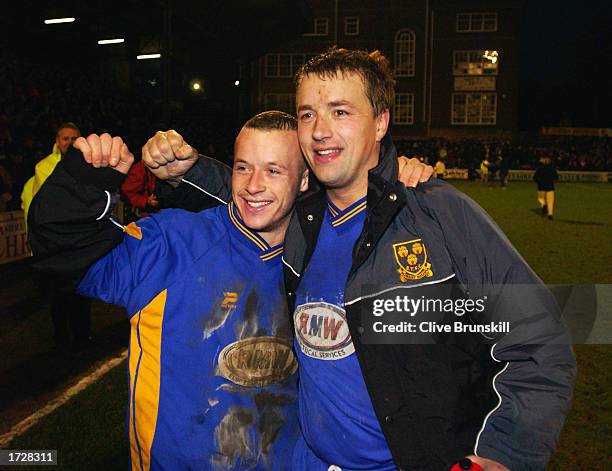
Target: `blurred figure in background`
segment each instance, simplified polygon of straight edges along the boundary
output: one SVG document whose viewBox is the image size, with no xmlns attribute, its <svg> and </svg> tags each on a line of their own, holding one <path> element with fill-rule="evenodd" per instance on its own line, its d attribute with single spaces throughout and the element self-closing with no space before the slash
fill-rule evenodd
<svg viewBox="0 0 612 471">
<path fill-rule="evenodd" d="M 147 216 L 151 213 L 157 212 L 160 208 L 160 202 L 155 193 L 155 177 L 144 165 L 142 161 L 133 165 L 120 189 L 120 193 L 123 200 L 129 203 L 133 210 L 133 214 L 130 220 L 134 220 Z"/>
<path fill-rule="evenodd" d="M 540 161 L 540 166 L 537 168 L 533 178 L 537 185 L 538 193 L 537 199 L 543 215 L 547 215 L 549 220 L 553 219 L 554 202 L 555 202 L 554 182 L 558 179 L 558 174 L 554 165 L 553 165 L 551 157 L 543 157 Z"/>
<path fill-rule="evenodd" d="M 50 301 L 50 311 L 53 325 L 55 346 L 58 352 L 65 354 L 74 352 L 84 348 L 91 343 L 91 299 L 63 290 L 66 281 L 56 276 L 41 275 L 41 290 L 48 293 Z M 32 200 L 70 147 L 80 135 L 80 129 L 72 122 L 67 122 L 60 125 L 56 134 L 56 138 L 52 153 L 36 164 L 34 177 L 27 181 L 22 192 L 22 207 L 24 211 L 24 216 L 27 224 L 28 210 Z"/>
<path fill-rule="evenodd" d="M 445 159 L 444 158 L 440 156 L 435 164 L 434 168 L 436 175 L 438 179 L 444 179 L 444 178 L 446 171 Z"/>
<path fill-rule="evenodd" d="M 480 165 L 480 173 L 481 181 L 484 183 L 488 182 L 488 178 L 490 163 L 486 156 L 481 162 Z"/>
<path fill-rule="evenodd" d="M 27 224 L 28 209 L 33 198 L 48 177 L 65 154 L 69 146 L 73 144 L 80 135 L 80 130 L 73 122 L 65 122 L 59 126 L 52 152 L 46 157 L 36 164 L 34 176 L 26 182 L 21 196 L 22 200 L 22 208 L 24 212 L 24 217 Z"/>
</svg>

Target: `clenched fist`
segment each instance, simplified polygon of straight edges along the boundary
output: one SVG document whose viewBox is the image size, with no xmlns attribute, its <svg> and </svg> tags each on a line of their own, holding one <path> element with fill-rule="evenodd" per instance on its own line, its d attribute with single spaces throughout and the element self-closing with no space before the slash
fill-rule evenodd
<svg viewBox="0 0 612 471">
<path fill-rule="evenodd" d="M 199 156 L 197 151 L 183 140 L 183 137 L 177 132 L 173 130 L 164 132 L 158 131 L 153 137 L 149 139 L 142 149 L 142 159 L 144 163 L 153 174 L 158 178 L 166 181 L 174 186 L 178 185 L 184 175 L 194 164 L 197 160 Z"/>
<path fill-rule="evenodd" d="M 120 136 L 111 137 L 107 132 L 101 135 L 91 134 L 86 138 L 80 136 L 73 145 L 76 149 L 80 150 L 83 154 L 85 161 L 97 168 L 104 167 L 109 167 L 123 174 L 127 174 L 134 161 L 134 157 Z"/>
</svg>

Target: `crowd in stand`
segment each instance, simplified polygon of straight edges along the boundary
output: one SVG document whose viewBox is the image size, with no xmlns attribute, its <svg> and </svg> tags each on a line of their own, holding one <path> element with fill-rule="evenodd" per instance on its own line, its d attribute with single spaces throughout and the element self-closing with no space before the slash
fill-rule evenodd
<svg viewBox="0 0 612 471">
<path fill-rule="evenodd" d="M 501 157 L 510 169 L 535 169 L 542 158 L 551 158 L 559 170 L 592 171 L 612 171 L 612 140 L 608 137 L 566 137 L 538 136 L 519 140 L 488 140 L 466 139 L 451 141 L 442 138 L 396 141 L 398 152 L 408 156 L 418 156 L 432 165 L 441 157 L 445 160 L 446 168 L 452 167 L 473 169 L 477 168 L 484 159 L 494 161 Z"/>
<path fill-rule="evenodd" d="M 73 122 L 80 128 L 82 135 L 105 132 L 122 136 L 137 157 L 142 146 L 155 131 L 176 128 L 201 152 L 227 161 L 232 150 L 232 131 L 220 125 L 217 111 L 207 107 L 192 110 L 184 109 L 168 122 L 164 121 L 161 100 L 155 100 L 143 95 L 121 92 L 117 84 L 99 78 L 93 73 L 69 71 L 49 64 L 44 67 L 17 58 L 9 53 L 1 52 L 0 60 L 0 211 L 20 209 L 20 196 L 24 183 L 33 175 L 36 163 L 51 153 L 58 126 L 64 122 Z"/>
<path fill-rule="evenodd" d="M 174 128 L 178 130 L 203 153 L 225 160 L 229 159 L 232 152 L 233 133 L 230 126 L 220 126 L 219 111 L 213 104 L 181 110 L 170 122 L 164 122 L 161 101 L 132 93 L 118 92 L 120 88 L 106 78 L 102 79 L 91 73 L 71 73 L 59 67 L 37 65 L 3 52 L 0 56 L 0 160 L 0 211 L 19 209 L 21 188 L 33 174 L 35 164 L 51 152 L 57 127 L 61 122 L 72 121 L 79 126 L 83 135 L 105 131 L 122 136 L 136 155 L 144 143 L 156 130 Z M 519 141 L 466 139 L 451 141 L 440 138 L 431 138 L 396 142 L 400 153 L 409 156 L 419 156 L 432 165 L 441 157 L 445 160 L 446 169 L 455 167 L 477 169 L 483 159 L 495 160 L 502 157 L 507 167 L 519 169 L 535 168 L 541 157 L 552 157 L 559 170 L 612 171 L 612 144 L 610 138 L 567 138 L 539 136 Z"/>
</svg>

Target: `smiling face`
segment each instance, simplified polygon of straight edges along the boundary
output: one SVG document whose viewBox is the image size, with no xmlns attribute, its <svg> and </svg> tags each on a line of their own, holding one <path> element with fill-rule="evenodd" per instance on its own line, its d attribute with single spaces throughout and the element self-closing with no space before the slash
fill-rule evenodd
<svg viewBox="0 0 612 471">
<path fill-rule="evenodd" d="M 258 232 L 272 247 L 283 241 L 295 201 L 300 191 L 306 191 L 308 184 L 308 174 L 300 150 L 296 132 L 292 130 L 266 130 L 243 128 L 236 139 L 234 164 L 232 178 L 232 198 L 240 215 L 247 227 Z"/>
<path fill-rule="evenodd" d="M 299 142 L 305 157 L 318 180 L 325 185 L 329 196 L 342 206 L 347 206 L 367 194 L 368 171 L 378 164 L 381 141 L 387 130 L 389 118 L 389 111 L 385 110 L 378 116 L 374 116 L 374 109 L 366 94 L 364 83 L 359 73 L 338 73 L 330 76 L 306 75 L 301 78 L 297 91 L 298 127 Z"/>
</svg>

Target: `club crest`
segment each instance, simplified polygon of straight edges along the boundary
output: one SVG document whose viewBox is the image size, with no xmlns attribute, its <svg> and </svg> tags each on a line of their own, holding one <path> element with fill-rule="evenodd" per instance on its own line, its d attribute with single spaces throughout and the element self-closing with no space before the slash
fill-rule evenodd
<svg viewBox="0 0 612 471">
<path fill-rule="evenodd" d="M 426 248 L 421 239 L 415 239 L 415 240 L 393 244 L 394 257 L 399 267 L 398 272 L 400 277 L 400 281 L 404 282 L 412 280 L 416 280 L 433 276 L 431 265 L 428 261 L 427 252 Z"/>
</svg>

